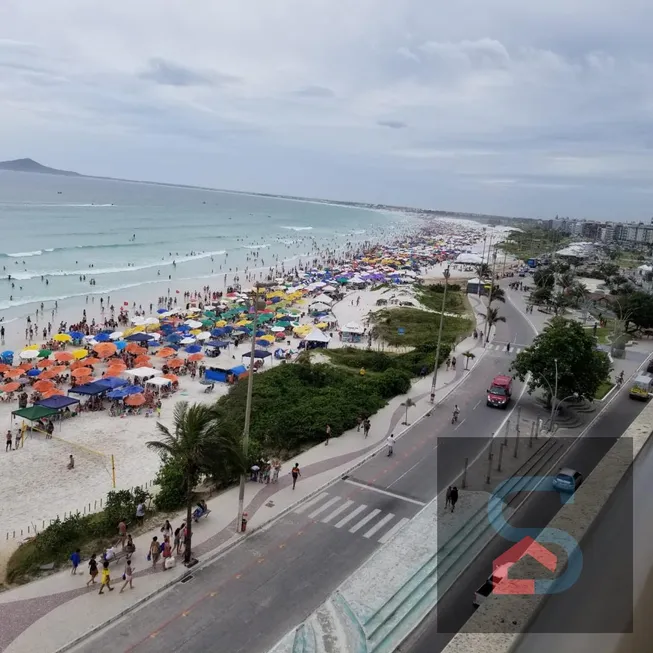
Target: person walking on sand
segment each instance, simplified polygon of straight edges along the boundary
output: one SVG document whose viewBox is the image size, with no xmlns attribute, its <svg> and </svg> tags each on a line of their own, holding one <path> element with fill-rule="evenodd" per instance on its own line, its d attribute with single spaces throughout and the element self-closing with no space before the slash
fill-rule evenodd
<svg viewBox="0 0 653 653">
<path fill-rule="evenodd" d="M 6 434 L 6 447 L 5 451 L 11 451 L 12 449 L 12 434 L 11 430 L 8 430 Z"/>
<path fill-rule="evenodd" d="M 451 487 L 451 495 L 450 499 L 451 505 L 451 511 L 453 514 L 458 498 L 458 490 L 456 486 Z"/>
<path fill-rule="evenodd" d="M 331 435 L 331 428 L 329 424 L 327 424 L 326 427 L 325 431 L 326 433 L 325 446 L 329 444 L 329 442 Z"/>
<path fill-rule="evenodd" d="M 119 538 L 123 551 L 125 548 L 126 541 L 127 535 L 127 526 L 123 519 L 118 523 Z"/>
<path fill-rule="evenodd" d="M 363 426 L 364 438 L 367 438 L 369 435 L 371 424 L 370 419 L 366 418 L 363 423 Z"/>
<path fill-rule="evenodd" d="M 89 568 L 89 572 L 90 578 L 86 585 L 95 584 L 96 582 L 96 578 L 98 574 L 98 567 L 95 552 L 91 557 L 88 564 Z"/>
<path fill-rule="evenodd" d="M 111 583 L 109 567 L 109 562 L 110 561 L 106 560 L 103 562 L 103 566 L 101 578 L 101 586 L 99 592 L 100 596 L 102 594 L 105 586 L 110 590 L 108 591 L 113 591 L 114 588 L 111 587 Z"/>
<path fill-rule="evenodd" d="M 386 446 L 388 451 L 387 456 L 390 457 L 393 455 L 393 451 L 395 443 L 395 439 L 393 434 L 391 434 L 388 438 L 386 442 Z"/>
<path fill-rule="evenodd" d="M 456 367 L 456 360 L 455 356 L 451 358 L 451 366 L 453 371 L 455 371 Z"/>
<path fill-rule="evenodd" d="M 69 456 L 69 461 L 67 467 L 68 470 L 70 470 L 74 469 L 75 465 L 75 462 L 74 457 L 71 453 Z"/>
<path fill-rule="evenodd" d="M 298 463 L 295 463 L 295 464 L 291 471 L 292 481 L 292 489 L 294 490 L 298 479 L 301 474 Z"/>
<path fill-rule="evenodd" d="M 128 557 L 125 567 L 124 571 L 123 576 L 124 583 L 119 592 L 122 593 L 129 584 L 130 589 L 133 589 L 133 585 L 132 581 L 133 577 L 133 568 L 131 560 Z"/>
<path fill-rule="evenodd" d="M 446 493 L 445 506 L 445 510 L 448 509 L 451 504 L 452 488 L 452 486 L 448 486 Z"/>
<path fill-rule="evenodd" d="M 137 523 L 141 526 L 142 526 L 144 521 L 145 515 L 145 506 L 143 502 L 142 501 L 138 503 L 136 510 L 136 517 Z"/>
<path fill-rule="evenodd" d="M 162 547 L 162 559 L 163 557 L 162 567 L 164 571 L 168 569 L 167 564 L 168 559 L 172 557 L 172 549 L 168 535 L 164 536 L 164 541 Z"/>
</svg>

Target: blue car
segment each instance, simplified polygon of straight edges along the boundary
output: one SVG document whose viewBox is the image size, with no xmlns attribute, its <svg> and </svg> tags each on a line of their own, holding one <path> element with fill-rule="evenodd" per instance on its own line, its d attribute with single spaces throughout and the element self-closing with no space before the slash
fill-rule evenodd
<svg viewBox="0 0 653 653">
<path fill-rule="evenodd" d="M 559 491 L 572 493 L 579 488 L 583 480 L 582 474 L 570 468 L 561 468 L 557 475 L 553 480 L 553 487 Z"/>
</svg>

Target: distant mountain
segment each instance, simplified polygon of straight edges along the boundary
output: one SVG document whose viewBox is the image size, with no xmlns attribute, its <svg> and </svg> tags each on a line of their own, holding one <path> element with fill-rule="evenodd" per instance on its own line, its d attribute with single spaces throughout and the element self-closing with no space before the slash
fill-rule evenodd
<svg viewBox="0 0 653 653">
<path fill-rule="evenodd" d="M 4 170 L 16 172 L 34 173 L 67 176 L 83 176 L 78 173 L 70 171 L 56 169 L 45 166 L 29 158 L 24 158 L 8 161 L 0 162 L 0 170 Z"/>
</svg>

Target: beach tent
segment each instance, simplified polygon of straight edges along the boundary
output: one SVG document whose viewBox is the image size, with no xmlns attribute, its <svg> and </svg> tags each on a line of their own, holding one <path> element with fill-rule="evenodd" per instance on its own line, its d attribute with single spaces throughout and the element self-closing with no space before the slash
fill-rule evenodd
<svg viewBox="0 0 653 653">
<path fill-rule="evenodd" d="M 140 378 L 148 376 L 158 376 L 162 374 L 162 371 L 154 368 L 144 367 L 134 369 L 125 371 L 124 374 L 135 378 Z"/>
<path fill-rule="evenodd" d="M 333 299 L 327 295 L 323 293 L 320 294 L 314 299 L 314 303 L 323 303 L 329 305 L 333 302 Z"/>
<path fill-rule="evenodd" d="M 12 412 L 12 416 L 19 417 L 31 421 L 37 421 L 43 418 L 58 414 L 58 409 L 54 409 L 39 405 L 35 405 L 31 407 L 19 409 Z"/>
<path fill-rule="evenodd" d="M 468 280 L 466 290 L 467 294 L 476 294 L 474 295 L 482 294 L 482 295 L 486 294 L 485 287 L 485 283 L 477 278 Z"/>
<path fill-rule="evenodd" d="M 313 329 L 304 339 L 305 342 L 310 343 L 315 343 L 326 346 L 330 340 L 330 337 L 321 331 L 317 328 L 313 328 Z"/>
<path fill-rule="evenodd" d="M 476 254 L 468 253 L 460 253 L 455 260 L 456 263 L 460 263 L 476 265 L 483 263 L 482 257 Z"/>
<path fill-rule="evenodd" d="M 92 396 L 100 394 L 107 391 L 109 389 L 107 387 L 98 381 L 85 384 L 71 388 L 68 392 L 73 394 L 88 395 Z"/>
<path fill-rule="evenodd" d="M 107 377 L 109 378 L 104 378 L 97 381 L 97 383 L 102 385 L 109 389 L 115 389 L 123 386 L 129 383 L 127 380 L 116 377 Z"/>
<path fill-rule="evenodd" d="M 264 359 L 271 356 L 271 353 L 268 351 L 257 349 L 254 353 L 254 357 L 258 359 Z M 243 353 L 243 357 L 249 357 L 251 356 L 251 352 Z"/>
<path fill-rule="evenodd" d="M 163 386 L 169 385 L 171 384 L 171 380 L 166 378 L 160 377 L 158 378 L 149 379 L 146 383 L 146 385 L 151 385 L 160 387 Z"/>
<path fill-rule="evenodd" d="M 79 403 L 78 399 L 60 395 L 56 395 L 49 398 L 38 401 L 35 405 L 55 410 L 60 410 L 69 406 Z"/>
<path fill-rule="evenodd" d="M 357 334 L 364 334 L 365 328 L 361 324 L 354 322 L 349 322 L 341 328 L 342 332 Z"/>
<path fill-rule="evenodd" d="M 246 367 L 242 365 L 238 365 L 228 369 L 222 368 L 210 368 L 205 371 L 205 379 L 210 381 L 227 382 L 228 375 L 234 375 L 238 380 L 246 376 L 248 371 Z"/>
</svg>

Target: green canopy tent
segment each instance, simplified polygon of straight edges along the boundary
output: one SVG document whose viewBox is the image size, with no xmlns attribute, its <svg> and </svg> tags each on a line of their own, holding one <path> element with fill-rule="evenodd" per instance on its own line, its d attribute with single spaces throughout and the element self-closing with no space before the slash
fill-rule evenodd
<svg viewBox="0 0 653 653">
<path fill-rule="evenodd" d="M 59 413 L 58 409 L 50 408 L 38 405 L 33 406 L 12 411 L 12 416 L 19 417 L 31 421 L 37 421 L 41 419 Z"/>
</svg>

